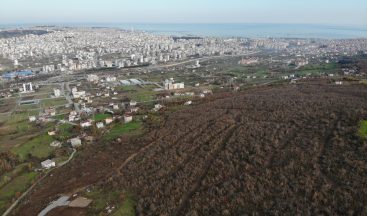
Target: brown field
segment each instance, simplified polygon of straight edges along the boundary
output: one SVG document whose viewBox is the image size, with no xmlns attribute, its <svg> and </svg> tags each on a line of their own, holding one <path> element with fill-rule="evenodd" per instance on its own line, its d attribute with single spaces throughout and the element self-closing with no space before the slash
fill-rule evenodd
<svg viewBox="0 0 367 216">
<path fill-rule="evenodd" d="M 152 130 L 143 137 L 123 140 L 123 144 L 95 145 L 89 147 L 70 164 L 54 172 L 53 176 L 46 178 L 22 204 L 15 215 L 36 215 L 52 200 L 59 194 L 70 194 L 96 183 L 100 185 L 118 190 L 128 190 L 133 192 L 136 199 L 136 211 L 138 215 L 318 215 L 367 215 L 367 142 L 358 137 L 358 127 L 360 120 L 367 119 L 367 87 L 363 85 L 350 85 L 336 86 L 323 81 L 313 81 L 300 84 L 257 88 L 238 93 L 223 93 L 216 95 L 196 106 L 169 114 L 165 118 L 160 128 Z M 86 211 L 74 211 L 68 208 L 55 210 L 61 215 L 86 215 Z"/>
</svg>

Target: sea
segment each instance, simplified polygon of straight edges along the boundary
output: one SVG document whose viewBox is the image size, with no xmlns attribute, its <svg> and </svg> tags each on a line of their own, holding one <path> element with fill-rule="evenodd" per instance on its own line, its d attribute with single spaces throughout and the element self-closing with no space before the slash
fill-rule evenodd
<svg viewBox="0 0 367 216">
<path fill-rule="evenodd" d="M 181 24 L 135 23 L 75 23 L 49 24 L 32 24 L 0 25 L 0 29 L 9 28 L 17 28 L 44 25 L 50 25 L 76 27 L 106 27 L 137 31 L 142 31 L 158 35 L 179 36 L 221 37 L 225 37 L 264 38 L 305 38 L 338 39 L 344 39 L 367 38 L 367 26 L 356 26 L 334 25 L 302 24 L 185 24 L 179 23 Z"/>
</svg>

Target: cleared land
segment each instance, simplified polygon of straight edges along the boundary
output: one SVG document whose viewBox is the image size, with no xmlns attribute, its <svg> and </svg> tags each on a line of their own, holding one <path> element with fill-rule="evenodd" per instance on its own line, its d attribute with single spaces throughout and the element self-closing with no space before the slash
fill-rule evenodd
<svg viewBox="0 0 367 216">
<path fill-rule="evenodd" d="M 40 185 L 21 206 L 16 215 L 35 215 L 60 193 L 73 193 L 93 184 L 108 191 L 128 191 L 134 194 L 136 202 L 122 205 L 133 205 L 137 215 L 244 215 L 248 214 L 269 215 L 283 214 L 296 215 L 343 215 L 348 214 L 363 215 L 367 214 L 366 204 L 367 200 L 367 143 L 360 136 L 361 121 L 367 118 L 367 89 L 366 85 L 348 84 L 339 87 L 321 80 L 293 85 L 255 88 L 236 94 L 228 93 L 218 94 L 196 106 L 166 115 L 160 127 L 139 138 L 121 138 L 123 142 L 97 145 L 89 147 L 71 163 L 55 172 Z M 61 215 L 66 212 L 70 215 L 87 215 L 88 211 L 82 211 L 65 208 L 54 210 Z"/>
</svg>

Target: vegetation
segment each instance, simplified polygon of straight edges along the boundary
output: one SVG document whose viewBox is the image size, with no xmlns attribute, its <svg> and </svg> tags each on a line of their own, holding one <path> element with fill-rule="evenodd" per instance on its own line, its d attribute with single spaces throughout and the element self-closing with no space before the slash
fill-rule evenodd
<svg viewBox="0 0 367 216">
<path fill-rule="evenodd" d="M 138 133 L 138 129 L 140 129 L 142 125 L 141 126 L 141 122 L 133 121 L 134 122 L 124 123 L 125 124 L 119 123 L 113 126 L 111 130 L 103 137 L 104 140 L 109 141 L 113 140 L 123 135 L 133 135 Z"/>
<path fill-rule="evenodd" d="M 135 210 L 135 203 L 132 196 L 130 194 L 126 194 L 125 199 L 123 202 L 122 206 L 119 208 L 117 210 L 113 215 L 114 216 L 134 216 L 136 215 Z"/>
<path fill-rule="evenodd" d="M 367 139 L 367 120 L 365 120 L 361 122 L 360 125 L 359 133 L 360 137 L 365 138 L 363 139 Z"/>
<path fill-rule="evenodd" d="M 67 104 L 67 100 L 66 102 L 65 98 L 59 98 L 55 99 L 49 99 L 43 100 L 40 102 L 42 107 L 46 108 L 49 107 L 59 106 Z"/>
<path fill-rule="evenodd" d="M 363 190 L 367 176 L 367 167 L 366 148 L 351 128 L 353 124 L 357 130 L 360 117 L 366 115 L 366 109 L 360 112 L 361 107 L 367 107 L 367 88 L 356 85 L 332 86 L 320 81 L 309 84 L 299 84 L 296 89 L 290 85 L 262 88 L 234 95 L 227 93 L 215 96 L 221 99 L 194 106 L 190 109 L 181 110 L 167 117 L 162 127 L 155 131 L 148 140 L 154 144 L 136 157 L 120 170 L 121 174 L 116 176 L 111 184 L 119 185 L 120 188 L 131 188 L 137 195 L 136 214 L 141 215 L 219 215 L 272 214 L 302 214 L 322 212 L 329 215 L 337 215 L 347 213 L 356 214 L 365 212 L 365 201 L 358 198 L 367 196 L 367 191 Z"/>
<path fill-rule="evenodd" d="M 20 159 L 20 160 L 24 161 L 30 157 L 35 157 L 39 159 L 44 159 L 50 156 L 53 150 L 53 149 L 50 145 L 50 143 L 55 140 L 50 136 L 46 134 L 35 137 L 31 140 L 30 141 L 19 146 L 17 146 L 12 149 L 12 152 L 18 155 Z"/>
<path fill-rule="evenodd" d="M 64 141 L 72 137 L 75 133 L 74 126 L 70 124 L 63 124 L 58 126 L 58 132 L 57 139 L 62 140 L 60 141 Z"/>
<path fill-rule="evenodd" d="M 107 206 L 110 205 L 119 200 L 120 194 L 120 192 L 113 190 L 109 191 L 98 188 L 98 189 L 93 190 L 85 195 L 88 198 L 93 200 L 93 201 L 90 207 L 90 214 L 94 214 L 98 215 L 100 212 L 104 211 Z"/>
<path fill-rule="evenodd" d="M 110 115 L 112 114 L 101 113 L 99 114 L 95 114 L 94 116 L 94 120 L 97 121 L 102 121 L 112 116 Z"/>
<path fill-rule="evenodd" d="M 10 203 L 13 198 L 20 196 L 22 192 L 26 191 L 27 189 L 37 177 L 37 173 L 33 172 L 28 172 L 30 173 L 25 173 L 19 176 L 14 179 L 9 183 L 0 189 L 0 212 L 3 212 L 5 209 Z"/>
</svg>

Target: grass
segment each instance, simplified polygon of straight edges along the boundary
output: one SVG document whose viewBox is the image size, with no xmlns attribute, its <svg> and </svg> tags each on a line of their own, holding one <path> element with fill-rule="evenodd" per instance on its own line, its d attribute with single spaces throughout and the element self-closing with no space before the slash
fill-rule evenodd
<svg viewBox="0 0 367 216">
<path fill-rule="evenodd" d="M 123 135 L 129 134 L 128 135 L 136 134 L 139 128 L 140 130 L 141 126 L 141 122 L 131 122 L 129 123 L 123 124 L 119 123 L 115 125 L 114 126 L 110 131 L 109 133 L 105 135 L 103 139 L 107 141 L 110 141 L 115 139 Z"/>
<path fill-rule="evenodd" d="M 110 117 L 113 117 L 109 114 L 95 114 L 94 116 L 94 120 L 97 121 L 102 121 Z"/>
<path fill-rule="evenodd" d="M 135 203 L 131 195 L 127 194 L 126 197 L 126 198 L 122 205 L 116 212 L 111 215 L 113 216 L 134 216 L 136 215 L 135 210 Z"/>
<path fill-rule="evenodd" d="M 361 138 L 366 139 L 367 139 L 367 120 L 363 120 L 360 124 L 359 134 Z"/>
<path fill-rule="evenodd" d="M 149 101 L 153 100 L 155 95 L 157 93 L 149 89 L 139 89 L 139 90 L 135 92 L 131 92 L 130 95 L 131 99 L 136 101 L 138 102 L 142 102 Z"/>
<path fill-rule="evenodd" d="M 21 164 L 16 167 L 11 171 L 2 175 L 0 178 L 0 188 L 1 188 L 8 183 L 17 176 L 24 172 L 27 167 L 29 167 L 30 163 L 25 163 Z"/>
<path fill-rule="evenodd" d="M 66 140 L 70 138 L 74 135 L 75 135 L 74 130 L 73 131 L 74 127 L 75 126 L 68 124 L 63 124 L 58 126 L 58 130 L 57 137 L 61 140 Z"/>
<path fill-rule="evenodd" d="M 149 85 L 148 86 L 144 86 L 144 88 L 137 86 L 121 86 L 120 89 L 124 91 L 127 91 L 129 96 L 131 99 L 136 101 L 139 102 L 149 101 L 154 99 L 154 97 L 157 93 L 152 90 L 156 87 L 155 86 Z"/>
<path fill-rule="evenodd" d="M 337 63 L 331 63 L 329 64 L 311 64 L 301 67 L 300 70 L 299 70 L 294 73 L 298 76 L 313 75 L 319 75 L 323 73 L 337 73 L 339 68 Z"/>
<path fill-rule="evenodd" d="M 64 114 L 60 114 L 62 115 L 57 115 L 51 118 L 58 120 L 65 120 L 66 115 Z"/>
<path fill-rule="evenodd" d="M 47 107 L 51 107 L 65 105 L 67 104 L 67 100 L 66 102 L 65 98 L 58 98 L 56 99 L 49 99 L 43 100 L 40 102 L 42 107 L 46 108 Z"/>
<path fill-rule="evenodd" d="M 107 205 L 111 204 L 119 199 L 120 193 L 120 192 L 115 190 L 113 191 L 104 191 L 101 189 L 96 189 L 84 195 L 88 198 L 93 200 L 93 201 L 90 207 L 90 211 L 97 214 L 104 210 L 105 209 Z"/>
<path fill-rule="evenodd" d="M 36 178 L 38 173 L 34 172 L 29 172 L 31 173 L 25 173 L 19 176 L 14 179 L 9 183 L 2 188 L 0 190 L 0 212 L 3 212 L 8 205 L 9 205 L 11 201 L 17 194 L 17 193 L 21 193 L 27 190 L 28 188 Z"/>
<path fill-rule="evenodd" d="M 45 135 L 41 135 L 19 146 L 13 147 L 12 152 L 18 155 L 20 159 L 20 160 L 24 161 L 30 157 L 28 156 L 33 156 L 39 159 L 44 159 L 50 156 L 53 150 L 50 146 L 50 143 L 55 140 L 54 139 L 46 134 Z"/>
</svg>

